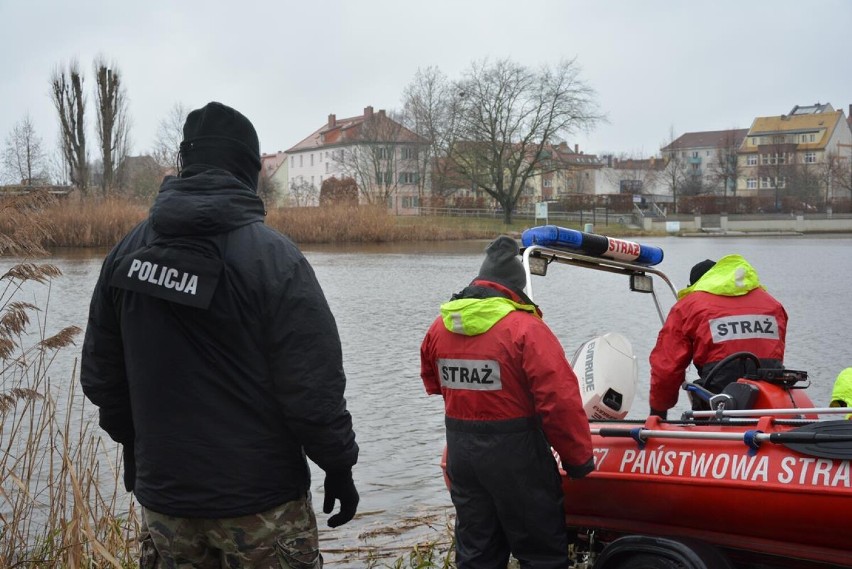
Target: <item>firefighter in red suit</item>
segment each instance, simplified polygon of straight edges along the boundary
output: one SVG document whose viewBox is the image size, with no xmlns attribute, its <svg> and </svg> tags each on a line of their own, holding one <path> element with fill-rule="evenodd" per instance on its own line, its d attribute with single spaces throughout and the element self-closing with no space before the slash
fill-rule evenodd
<svg viewBox="0 0 852 569">
<path fill-rule="evenodd" d="M 526 276 L 515 240 L 503 235 L 489 245 L 477 279 L 441 307 L 441 314 L 432 324 L 421 345 L 421 374 L 427 393 L 444 395 L 447 444 L 447 473 L 456 514 L 456 559 L 458 569 L 493 569 L 506 566 L 510 553 L 527 569 L 563 569 L 569 566 L 561 477 L 551 447 L 555 449 L 568 476 L 579 479 L 594 470 L 589 423 L 583 409 L 576 376 L 565 357 L 562 346 L 541 317 L 541 312 L 524 293 Z"/>
<path fill-rule="evenodd" d="M 694 266 L 690 274 L 690 286 L 678 292 L 678 302 L 672 307 L 650 356 L 651 373 L 650 392 L 651 414 L 665 418 L 668 410 L 677 403 L 679 389 L 685 379 L 685 372 L 692 360 L 700 376 L 696 382 L 713 393 L 720 393 L 727 385 L 753 369 L 754 365 L 750 360 L 737 360 L 715 371 L 708 380 L 708 375 L 725 356 L 738 352 L 749 352 L 758 357 L 763 368 L 783 368 L 787 322 L 787 314 L 783 306 L 764 289 L 754 268 L 741 255 L 727 255 L 716 262 L 706 260 Z"/>
</svg>

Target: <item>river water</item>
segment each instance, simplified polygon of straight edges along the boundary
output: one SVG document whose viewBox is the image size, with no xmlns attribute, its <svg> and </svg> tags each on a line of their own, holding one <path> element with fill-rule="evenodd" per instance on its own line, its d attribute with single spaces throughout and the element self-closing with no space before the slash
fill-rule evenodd
<svg viewBox="0 0 852 569">
<path fill-rule="evenodd" d="M 439 460 L 444 441 L 441 398 L 425 396 L 419 376 L 419 345 L 440 304 L 476 276 L 487 240 L 362 246 L 307 246 L 304 253 L 314 267 L 339 326 L 348 381 L 346 395 L 362 453 L 354 474 L 361 497 L 358 518 L 341 528 L 321 532 L 328 564 L 338 567 L 365 567 L 353 549 L 404 545 L 414 539 L 443 538 L 451 505 L 441 477 Z M 852 365 L 849 325 L 852 321 L 852 235 L 831 236 L 739 237 L 653 237 L 641 241 L 664 249 L 665 260 L 658 266 L 678 288 L 685 286 L 691 266 L 698 261 L 739 252 L 754 265 L 767 289 L 784 304 L 789 315 L 786 367 L 808 371 L 813 384 L 807 392 L 818 405 L 827 404 L 834 378 L 841 369 Z M 639 364 L 639 388 L 629 418 L 641 418 L 647 413 L 648 357 L 661 324 L 650 296 L 631 292 L 622 276 L 570 267 L 553 267 L 547 277 L 534 277 L 534 298 L 570 357 L 581 342 L 607 331 L 621 332 L 631 341 Z M 65 273 L 50 285 L 46 327 L 54 332 L 67 325 L 85 326 L 89 299 L 105 250 L 64 250 L 47 259 Z M 70 384 L 79 348 L 67 348 L 54 363 L 50 375 L 54 385 Z M 315 508 L 320 511 L 322 499 L 322 473 L 313 467 Z M 46 287 L 36 287 L 26 299 L 44 305 Z M 675 299 L 657 282 L 667 311 Z M 0 268 L 3 272 L 15 260 L 3 259 Z M 676 409 L 686 409 L 684 396 Z M 324 528 L 326 516 L 319 514 L 320 525 Z"/>
</svg>

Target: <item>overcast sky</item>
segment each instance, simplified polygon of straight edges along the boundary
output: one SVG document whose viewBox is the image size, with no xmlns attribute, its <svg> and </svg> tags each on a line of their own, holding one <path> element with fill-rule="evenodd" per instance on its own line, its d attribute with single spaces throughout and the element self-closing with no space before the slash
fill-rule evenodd
<svg viewBox="0 0 852 569">
<path fill-rule="evenodd" d="M 237 0 L 0 0 L 0 139 L 4 144 L 13 126 L 29 113 L 45 145 L 53 149 L 58 133 L 56 114 L 48 94 L 51 71 L 75 58 L 87 76 L 91 131 L 94 124 L 92 62 L 98 54 L 116 63 L 123 74 L 130 103 L 132 150 L 137 155 L 152 148 L 158 124 L 178 101 L 193 109 L 215 99 L 241 110 L 256 125 L 263 153 L 288 149 L 323 124 L 331 112 L 339 118 L 361 115 L 365 106 L 389 110 L 400 109 L 403 90 L 419 68 L 436 66 L 454 80 L 476 60 L 508 58 L 527 66 L 551 65 L 575 57 L 607 120 L 590 133 L 581 133 L 567 140 L 589 153 L 652 155 L 675 133 L 750 127 L 753 117 L 787 113 L 795 104 L 829 103 L 848 114 L 852 98 L 852 0 L 424 0 L 417 2 L 398 0 Z"/>
</svg>

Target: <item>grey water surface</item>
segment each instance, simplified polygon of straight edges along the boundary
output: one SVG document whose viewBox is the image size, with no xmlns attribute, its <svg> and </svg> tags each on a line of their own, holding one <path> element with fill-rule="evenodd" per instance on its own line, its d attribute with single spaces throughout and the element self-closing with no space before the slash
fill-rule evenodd
<svg viewBox="0 0 852 569">
<path fill-rule="evenodd" d="M 487 240 L 354 246 L 305 246 L 304 253 L 315 269 L 339 326 L 348 381 L 347 398 L 362 453 L 354 474 L 361 496 L 359 516 L 348 525 L 321 533 L 327 561 L 339 567 L 364 567 L 364 560 L 352 561 L 344 552 L 378 543 L 395 544 L 406 528 L 443 534 L 451 507 L 439 465 L 444 439 L 441 398 L 425 396 L 419 376 L 419 345 L 440 304 L 476 276 Z M 666 257 L 659 266 L 678 288 L 685 286 L 691 266 L 698 261 L 739 252 L 755 266 L 766 289 L 784 304 L 789 315 L 786 367 L 807 370 L 813 383 L 808 392 L 817 405 L 827 405 L 833 380 L 841 369 L 852 365 L 852 235 L 771 237 L 655 237 L 638 241 L 663 248 Z M 648 357 L 661 323 L 649 296 L 631 292 L 622 276 L 570 267 L 556 267 L 545 277 L 534 277 L 533 296 L 570 358 L 576 348 L 593 336 L 611 331 L 620 332 L 630 340 L 639 363 L 639 387 L 629 418 L 642 418 L 647 414 Z M 65 250 L 44 261 L 60 266 L 64 274 L 49 287 L 35 287 L 24 300 L 48 303 L 46 328 L 54 332 L 69 324 L 85 327 L 90 296 L 105 250 Z M 50 372 L 53 385 L 69 387 L 79 353 L 79 344 L 60 353 Z M 312 466 L 315 509 L 320 512 L 322 503 L 322 472 Z M 658 284 L 667 311 L 675 298 Z M 3 271 L 16 260 L 3 259 L 0 264 Z M 318 514 L 320 526 L 325 527 L 326 515 Z M 676 409 L 687 409 L 684 396 Z M 90 406 L 86 415 L 96 417 Z"/>
</svg>

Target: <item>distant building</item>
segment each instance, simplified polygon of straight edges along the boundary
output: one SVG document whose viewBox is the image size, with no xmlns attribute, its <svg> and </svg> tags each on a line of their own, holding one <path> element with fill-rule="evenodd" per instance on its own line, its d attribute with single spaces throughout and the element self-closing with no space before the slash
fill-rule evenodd
<svg viewBox="0 0 852 569">
<path fill-rule="evenodd" d="M 596 178 L 595 172 L 603 167 L 603 163 L 594 155 L 580 152 L 579 147 L 576 143 L 572 149 L 565 141 L 555 145 L 546 145 L 542 152 L 542 160 L 539 173 L 532 177 L 528 183 L 533 189 L 533 201 L 551 201 L 570 194 L 586 194 L 593 195 L 597 193 L 595 182 Z"/>
<path fill-rule="evenodd" d="M 666 162 L 681 169 L 683 185 L 693 194 L 717 194 L 732 193 L 736 188 L 734 163 L 736 159 L 738 150 L 749 129 L 729 129 L 725 130 L 692 132 L 685 133 L 661 149 L 661 153 Z"/>
<path fill-rule="evenodd" d="M 272 206 L 291 206 L 304 205 L 306 204 L 291 203 L 291 196 L 289 191 L 288 178 L 288 166 L 287 155 L 282 151 L 269 154 L 265 153 L 261 155 L 261 172 L 260 185 L 268 184 L 268 190 L 272 198 Z"/>
<path fill-rule="evenodd" d="M 836 110 L 829 104 L 818 104 L 803 106 L 796 105 L 788 114 L 755 118 L 738 153 L 738 160 L 741 173 L 737 187 L 737 195 L 775 196 L 776 203 L 781 195 L 794 195 L 806 203 L 830 203 L 839 191 L 831 185 L 830 164 L 837 161 L 848 163 L 852 158 L 852 131 L 842 110 Z"/>
<path fill-rule="evenodd" d="M 301 188 L 311 188 L 318 194 L 324 180 L 333 176 L 339 179 L 349 177 L 355 179 L 359 189 L 360 203 L 385 204 L 390 211 L 399 214 L 417 214 L 424 190 L 428 185 L 419 159 L 426 155 L 424 151 L 427 141 L 388 116 L 384 110 L 375 111 L 371 105 L 359 116 L 337 120 L 336 114 L 329 114 L 327 123 L 285 152 L 288 158 L 288 185 L 290 193 Z"/>
<path fill-rule="evenodd" d="M 594 186 L 596 194 L 631 194 L 635 196 L 637 204 L 642 201 L 640 196 L 654 201 L 670 201 L 665 197 L 671 195 L 664 185 L 663 175 L 666 165 L 666 161 L 658 157 L 651 157 L 646 159 L 622 158 L 606 155 L 601 158 L 601 167 L 594 172 Z"/>
</svg>

